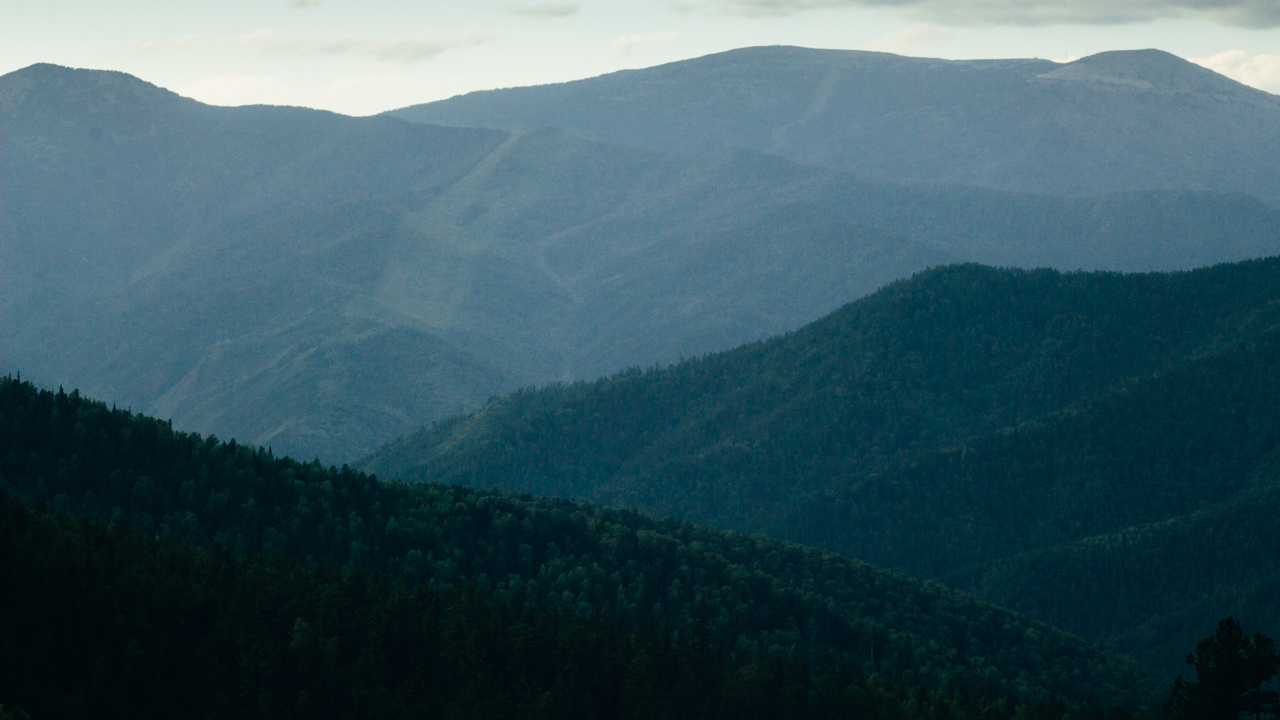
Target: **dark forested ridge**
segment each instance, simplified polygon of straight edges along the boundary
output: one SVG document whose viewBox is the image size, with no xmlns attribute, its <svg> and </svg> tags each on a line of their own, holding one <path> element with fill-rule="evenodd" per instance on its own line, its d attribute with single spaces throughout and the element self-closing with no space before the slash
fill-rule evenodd
<svg viewBox="0 0 1280 720">
<path fill-rule="evenodd" d="M 520 392 L 492 403 L 471 417 L 443 423 L 386 447 L 362 466 L 387 478 L 424 479 L 575 497 L 810 543 L 915 575 L 938 579 L 1120 649 L 1172 674 L 1187 648 L 1227 613 L 1264 627 L 1280 625 L 1280 571 L 1271 552 L 1280 524 L 1269 509 L 1280 479 L 1280 259 L 1268 259 L 1180 273 L 1133 275 L 1005 270 L 970 265 L 933 269 L 878 292 L 790 335 L 658 370 L 628 372 L 607 380 Z"/>
<path fill-rule="evenodd" d="M 1105 52 L 1062 64 L 1042 59 L 952 61 L 869 52 L 774 46 L 743 48 L 650 68 L 623 71 L 567 83 L 474 92 L 389 113 L 416 122 L 522 131 L 552 127 L 592 139 L 706 156 L 738 146 L 873 179 L 960 183 L 1031 192 L 1090 194 L 1105 191 L 1182 187 L 1247 192 L 1274 204 L 1280 201 L 1280 99 L 1159 50 Z"/>
<path fill-rule="evenodd" d="M 39 391 L 27 382 L 0 380 L 0 488 L 74 514 L 130 525 L 147 536 L 180 537 L 225 548 L 224 554 L 198 555 L 173 544 L 153 545 L 179 569 L 153 592 L 178 592 L 181 573 L 237 572 L 266 573 L 264 583 L 300 583 L 307 594 L 334 583 L 383 607 L 423 602 L 361 578 L 359 567 L 418 588 L 424 582 L 442 591 L 471 586 L 491 602 L 619 624 L 622 628 L 664 628 L 752 657 L 787 657 L 807 663 L 832 654 L 854 671 L 941 688 L 951 683 L 987 697 L 1014 696 L 1036 701 L 1055 695 L 1133 707 L 1156 702 L 1164 684 L 1132 660 L 1108 653 L 1076 637 L 932 583 L 918 581 L 825 551 L 675 520 L 653 520 L 631 511 L 436 484 L 383 483 L 364 473 L 275 457 L 267 450 L 174 431 L 170 424 L 60 392 Z M 309 569 L 321 564 L 345 568 L 356 581 L 277 563 L 242 559 L 255 552 L 288 554 Z M 305 613 L 291 611 L 260 621 L 296 634 L 294 615 L 314 625 Z M 81 523 L 77 542 L 106 543 L 110 532 Z M 208 602 L 232 602 L 232 587 Z"/>
<path fill-rule="evenodd" d="M 637 718 L 874 718 L 878 720 L 1126 720 L 1130 715 L 1050 701 L 1033 707 L 1005 700 L 985 704 L 975 694 L 865 676 L 851 661 L 810 664 L 801 654 L 767 656 L 709 645 L 704 634 L 625 629 L 607 617 L 576 619 L 563 612 L 537 613 L 528 605 L 486 603 L 469 587 L 443 592 L 426 585 L 413 589 L 357 567 L 345 573 L 333 565 L 308 568 L 281 554 L 238 556 L 220 547 L 201 550 L 173 537 L 149 539 L 120 525 L 28 510 L 0 490 L 0 699 L 48 720 L 135 718 Z M 26 713 L 0 705 L 0 719 L 26 720 Z"/>
<path fill-rule="evenodd" d="M 0 77 L 0 371 L 21 372 L 44 385 L 73 387 L 202 432 L 234 437 L 296 456 L 349 461 L 432 420 L 476 409 L 487 397 L 531 384 L 596 377 L 631 365 L 674 361 L 792 330 L 892 281 L 932 265 L 966 260 L 1001 265 L 1123 270 L 1182 269 L 1280 253 L 1280 211 L 1244 194 L 1150 191 L 1067 198 L 966 187 L 875 182 L 754 152 L 728 151 L 707 159 L 596 143 L 551 130 L 525 134 L 416 124 L 389 117 L 354 118 L 299 108 L 205 106 L 124 74 L 37 65 Z"/>
</svg>

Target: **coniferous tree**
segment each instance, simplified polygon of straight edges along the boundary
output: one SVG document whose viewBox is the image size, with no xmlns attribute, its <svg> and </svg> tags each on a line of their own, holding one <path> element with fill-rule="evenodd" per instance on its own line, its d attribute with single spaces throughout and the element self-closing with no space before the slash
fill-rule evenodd
<svg viewBox="0 0 1280 720">
<path fill-rule="evenodd" d="M 1196 682 L 1188 682 L 1180 676 L 1176 679 L 1172 695 L 1165 707 L 1166 713 L 1176 720 L 1240 720 L 1243 716 L 1260 720 L 1264 717 L 1277 717 L 1277 692 L 1262 689 L 1263 685 L 1280 671 L 1280 657 L 1271 638 L 1256 631 L 1252 639 L 1244 635 L 1240 625 L 1233 617 L 1227 617 L 1220 622 L 1214 636 L 1198 642 L 1194 653 L 1188 655 L 1187 662 L 1196 669 Z"/>
</svg>

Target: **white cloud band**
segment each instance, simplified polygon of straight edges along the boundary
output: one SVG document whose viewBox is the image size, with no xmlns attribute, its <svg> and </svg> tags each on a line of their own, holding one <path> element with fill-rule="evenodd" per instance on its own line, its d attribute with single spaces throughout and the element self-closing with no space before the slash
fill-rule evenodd
<svg viewBox="0 0 1280 720">
<path fill-rule="evenodd" d="M 537 4 L 508 4 L 503 7 L 503 11 L 509 14 L 537 18 L 555 18 L 571 16 L 577 13 L 580 8 L 580 3 L 539 3 Z"/>
<path fill-rule="evenodd" d="M 909 54 L 917 45 L 954 39 L 969 35 L 972 31 L 966 28 L 956 28 L 918 23 L 901 30 L 896 31 L 874 39 L 863 47 L 867 50 L 903 54 Z"/>
<path fill-rule="evenodd" d="M 639 34 L 621 37 L 612 41 L 609 46 L 611 50 L 625 54 L 637 47 L 645 45 L 658 44 L 669 42 L 681 36 L 681 32 L 672 30 L 647 34 Z"/>
<path fill-rule="evenodd" d="M 346 35 L 323 33 L 301 33 L 287 34 L 272 30 L 261 30 L 242 36 L 233 42 L 211 39 L 198 35 L 189 36 L 173 40 L 152 36 L 139 36 L 126 48 L 131 52 L 144 54 L 173 50 L 194 50 L 212 47 L 241 47 L 265 53 L 304 55 L 326 54 L 331 55 L 353 54 L 366 56 L 381 61 L 409 63 L 430 59 L 448 50 L 475 45 L 494 39 L 493 35 L 478 35 L 431 38 L 408 37 L 381 39 L 360 35 Z"/>
<path fill-rule="evenodd" d="M 236 44 L 268 53 L 283 53 L 301 55 L 324 54 L 358 54 L 372 57 L 377 60 L 410 63 L 432 58 L 446 50 L 479 44 L 494 39 L 491 35 L 458 36 L 438 38 L 417 38 L 409 37 L 386 39 L 376 39 L 360 35 L 345 35 L 322 33 L 302 33 L 286 34 L 271 30 L 262 30 L 240 37 Z"/>
<path fill-rule="evenodd" d="M 1231 50 L 1205 58 L 1190 58 L 1191 61 L 1247 85 L 1272 93 L 1280 94 L 1280 55 L 1262 55 L 1250 56 L 1239 50 Z"/>
</svg>

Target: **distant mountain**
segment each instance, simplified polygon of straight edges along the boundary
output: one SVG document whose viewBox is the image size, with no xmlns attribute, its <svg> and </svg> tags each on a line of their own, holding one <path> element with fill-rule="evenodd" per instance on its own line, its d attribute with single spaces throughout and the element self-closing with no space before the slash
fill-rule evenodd
<svg viewBox="0 0 1280 720">
<path fill-rule="evenodd" d="M 1067 633 L 946 588 L 813 548 L 594 505 L 440 485 L 387 483 L 364 474 L 275 456 L 266 450 L 175 431 L 172 425 L 63 392 L 44 391 L 7 377 L 0 380 L 0 579 L 0 606 L 8 617 L 40 617 L 42 624 L 4 623 L 5 647 L 37 650 L 40 663 L 63 662 L 53 678 L 3 654 L 0 691 L 7 700 L 40 696 L 49 708 L 83 688 L 82 702 L 119 700 L 119 688 L 92 681 L 113 676 L 125 687 L 149 686 L 170 698 L 190 691 L 150 677 L 195 668 L 264 686 L 252 693 L 231 682 L 211 694 L 221 702 L 285 702 L 277 717 L 307 697 L 286 691 L 299 682 L 314 702 L 333 693 L 335 702 L 395 698 L 419 703 L 439 674 L 477 685 L 496 672 L 505 692 L 564 695 L 579 663 L 603 663 L 581 673 L 611 675 L 608 648 L 628 645 L 583 633 L 568 656 L 527 630 L 486 650 L 495 630 L 534 625 L 525 608 L 543 615 L 559 612 L 569 634 L 574 617 L 680 635 L 672 662 L 699 664 L 698 672 L 729 650 L 750 658 L 793 660 L 788 675 L 838 659 L 846 682 L 862 674 L 934 688 L 963 688 L 973 694 L 940 716 L 1012 720 L 1008 714 L 957 714 L 977 697 L 1049 701 L 1056 696 L 1133 708 L 1158 704 L 1168 685 L 1146 668 Z M 449 630 L 418 635 L 424 621 L 405 591 L 426 584 L 442 590 L 467 589 L 508 608 L 504 619 L 454 610 L 445 614 Z M 9 494 L 88 519 L 110 520 L 114 530 L 63 521 L 61 534 L 17 509 Z M 406 690 L 403 663 L 440 654 L 457 647 L 450 670 L 417 673 L 428 687 Z M 524 663 L 536 653 L 546 654 L 541 669 L 502 673 L 507 658 Z M 82 637 L 121 666 L 78 656 Z M 32 596 L 56 600 L 67 621 L 49 620 L 45 603 L 32 608 Z M 294 658 L 300 635 L 331 652 Z M 620 662 L 638 671 L 658 659 L 642 650 Z M 602 702 L 599 677 L 582 688 L 581 702 Z M 174 536 L 218 550 L 195 557 Z M 75 633 L 86 617 L 109 617 L 104 626 Z M 584 642 L 601 656 L 571 661 Z M 199 643 L 204 653 L 184 657 L 188 643 Z M 701 673 L 692 688 L 718 684 Z M 197 689 L 210 681 L 199 671 L 191 679 Z M 308 668 L 333 679 L 317 685 Z M 165 539 L 158 552 L 141 538 Z M 132 640 L 146 650 L 122 653 Z M 275 558 L 289 555 L 309 569 Z M 605 712 L 569 716 L 607 717 Z"/>
<path fill-rule="evenodd" d="M 1157 49 L 1102 53 L 1063 65 L 1044 60 L 945 61 L 867 52 L 780 47 L 754 47 L 568 83 L 477 92 L 393 111 L 392 115 L 417 122 L 524 132 L 550 126 L 590 139 L 693 154 L 717 154 L 732 148 L 746 148 L 878 180 L 960 183 L 1011 190 L 1078 195 L 1137 189 L 1185 188 L 1249 193 L 1275 205 L 1280 198 L 1280 98 L 1235 82 Z"/>
<path fill-rule="evenodd" d="M 703 159 L 591 142 L 553 131 L 524 134 L 419 125 L 388 117 L 354 118 L 299 108 L 205 106 L 123 74 L 36 65 L 0 79 L 0 369 L 50 384 L 77 387 L 198 430 L 335 462 L 351 460 L 432 420 L 475 409 L 489 396 L 544 382 L 596 377 L 624 367 L 676 361 L 793 329 L 889 282 L 929 266 L 965 259 L 1005 265 L 1128 270 L 1176 269 L 1280 253 L 1280 212 L 1247 195 L 1150 191 L 1067 199 L 956 186 L 879 183 L 741 150 Z"/>
<path fill-rule="evenodd" d="M 888 287 L 792 334 L 663 369 L 509 395 L 464 419 L 441 423 L 384 448 L 361 466 L 384 477 L 438 481 L 580 498 L 813 544 L 914 575 L 934 578 L 1104 643 L 1171 674 L 1181 670 L 1186 649 L 1229 613 L 1266 627 L 1280 627 L 1280 566 L 1270 549 L 1280 537 L 1280 523 L 1272 509 L 1280 483 L 1280 258 L 1185 272 L 1137 275 L 1007 270 L 965 265 L 931 270 Z"/>
</svg>

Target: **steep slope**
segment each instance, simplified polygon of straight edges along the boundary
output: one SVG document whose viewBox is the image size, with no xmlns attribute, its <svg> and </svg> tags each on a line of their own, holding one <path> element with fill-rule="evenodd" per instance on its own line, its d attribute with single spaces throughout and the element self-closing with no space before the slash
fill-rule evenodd
<svg viewBox="0 0 1280 720">
<path fill-rule="evenodd" d="M 275 457 L 265 450 L 173 431 L 171 425 L 61 392 L 39 391 L 29 383 L 0 379 L 0 489 L 86 516 L 109 517 L 118 531 L 127 522 L 147 536 L 180 534 L 200 543 L 216 543 L 237 554 L 285 552 L 312 567 L 318 562 L 342 566 L 360 582 L 360 568 L 386 574 L 413 587 L 428 582 L 442 589 L 470 585 L 496 601 L 574 616 L 611 619 L 629 626 L 663 627 L 751 655 L 790 656 L 812 663 L 833 652 L 854 670 L 940 687 L 955 684 L 992 698 L 1006 695 L 1040 702 L 1054 695 L 1133 707 L 1156 702 L 1164 683 L 1131 660 L 1102 650 L 1081 639 L 950 590 L 820 550 L 671 520 L 658 521 L 630 511 L 433 484 L 382 483 L 362 473 Z"/>
<path fill-rule="evenodd" d="M 5 267 L 0 355 L 6 368 L 117 391 L 122 402 L 194 419 L 205 429 L 237 430 L 285 445 L 342 455 L 377 439 L 360 435 L 358 422 L 343 423 L 336 412 L 268 405 L 260 391 L 291 380 L 317 389 L 306 400 L 321 405 L 332 398 L 323 381 L 353 403 L 350 410 L 386 426 L 378 377 L 394 374 L 424 379 L 401 387 L 391 415 L 427 415 L 440 406 L 461 408 L 513 379 L 501 368 L 420 323 L 390 322 L 360 312 L 352 287 L 369 268 L 396 217 L 373 193 L 396 189 L 402 203 L 419 203 L 462 176 L 506 138 L 497 132 L 408 131 L 399 123 L 365 123 L 335 115 L 294 108 L 213 108 L 190 101 L 126 75 L 37 66 L 0 78 L 0 112 L 5 126 L 0 211 L 0 261 Z M 353 389 L 341 386 L 356 364 L 344 358 L 372 354 L 369 379 Z M 399 350 L 393 355 L 370 352 L 390 339 Z M 253 422 L 238 419 L 256 408 Z M 450 381 L 431 383 L 433 373 Z"/>
<path fill-rule="evenodd" d="M 1131 189 L 1192 188 L 1247 192 L 1274 204 L 1280 199 L 1280 98 L 1247 87 L 1168 54 L 1154 50 L 1100 53 L 1062 66 L 1046 60 L 945 61 L 867 52 L 760 46 L 563 84 L 477 92 L 390 113 L 415 122 L 524 131 L 553 126 L 591 139 L 707 155 L 739 146 L 874 179 L 962 183 L 1033 192 L 1084 194 Z"/>
<path fill-rule="evenodd" d="M 672 361 L 791 330 L 897 278 L 934 264 L 963 259 L 999 264 L 1140 270 L 1180 268 L 1280 253 L 1280 212 L 1248 196 L 1182 192 L 1127 193 L 1070 199 L 967 188 L 874 183 L 745 151 L 703 159 L 597 144 L 549 131 L 513 137 L 502 132 L 416 125 L 387 117 L 357 119 L 297 108 L 202 106 L 124 74 L 35 66 L 0 79 L 0 273 L 0 369 L 106 396 L 202 432 L 238 437 L 310 458 L 352 459 L 433 419 L 469 411 L 494 394 L 542 382 L 596 377 L 632 365 Z"/>
<path fill-rule="evenodd" d="M 1280 624 L 1280 604 L 1267 595 L 1222 604 L 1206 599 L 1273 581 L 1271 560 L 1249 554 L 1277 530 L 1265 513 L 1197 553 L 1145 540 L 1128 555 L 1109 552 L 1132 537 L 1179 537 L 1184 545 L 1214 523 L 1195 514 L 1227 512 L 1249 493 L 1267 493 L 1277 480 L 1280 428 L 1273 410 L 1280 398 L 1280 260 L 1271 259 L 1182 273 L 1134 275 L 1011 271 L 964 265 L 939 269 L 899 282 L 791 335 L 663 369 L 513 395 L 491 403 L 471 417 L 440 424 L 386 447 L 362 465 L 385 477 L 435 480 L 583 498 L 815 544 L 871 562 L 950 582 L 1116 647 L 1162 669 L 1177 671 L 1183 649 L 1233 607 Z M 1241 560 L 1207 575 L 1202 570 L 1224 551 Z"/>
</svg>

